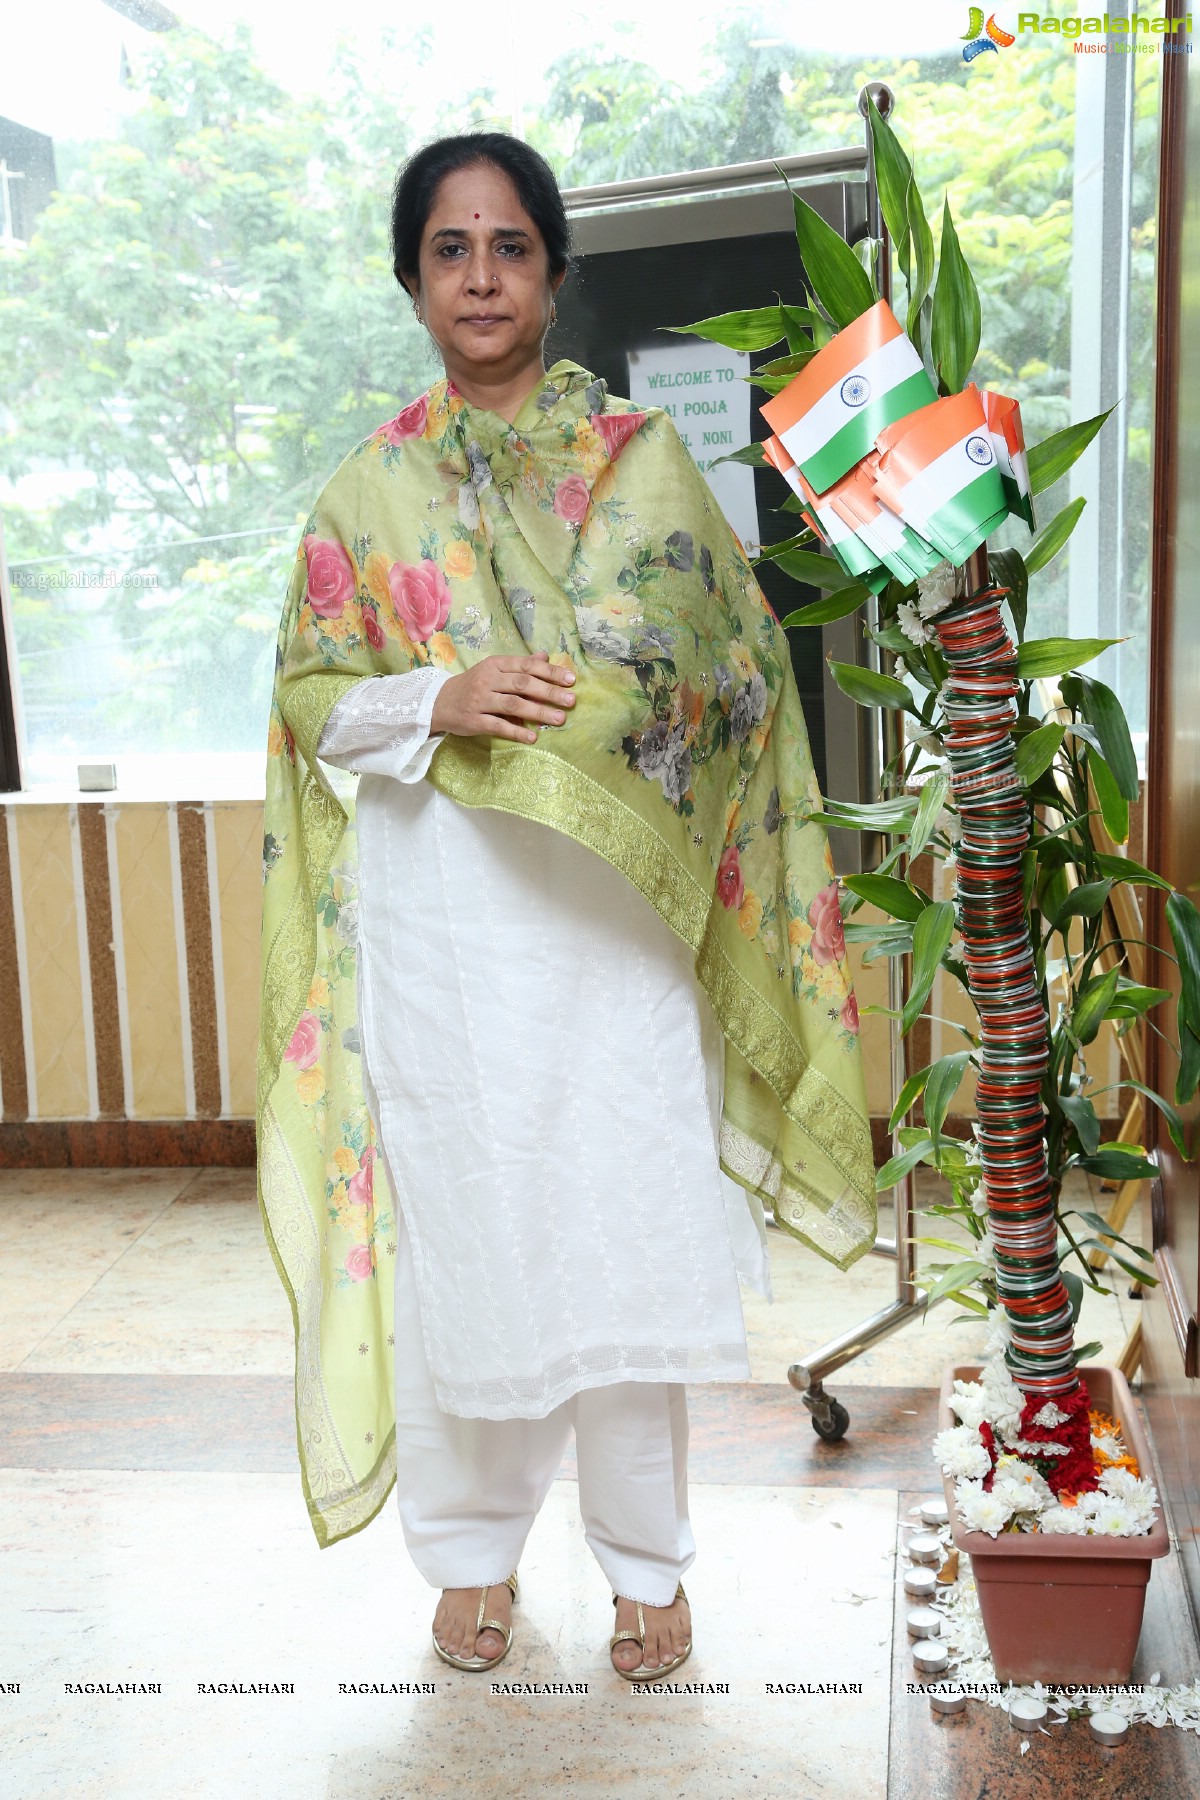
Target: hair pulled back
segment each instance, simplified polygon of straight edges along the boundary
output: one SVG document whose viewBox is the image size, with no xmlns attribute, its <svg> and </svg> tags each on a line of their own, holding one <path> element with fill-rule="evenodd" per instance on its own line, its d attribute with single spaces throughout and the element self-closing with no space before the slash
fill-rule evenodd
<svg viewBox="0 0 1200 1800">
<path fill-rule="evenodd" d="M 550 276 L 561 275 L 569 265 L 571 249 L 570 227 L 555 176 L 546 160 L 527 143 L 507 133 L 485 131 L 439 138 L 415 152 L 399 170 L 392 190 L 391 239 L 394 277 L 404 286 L 418 278 L 420 243 L 441 182 L 452 173 L 484 163 L 509 176 L 524 212 L 535 222 L 547 250 Z"/>
</svg>

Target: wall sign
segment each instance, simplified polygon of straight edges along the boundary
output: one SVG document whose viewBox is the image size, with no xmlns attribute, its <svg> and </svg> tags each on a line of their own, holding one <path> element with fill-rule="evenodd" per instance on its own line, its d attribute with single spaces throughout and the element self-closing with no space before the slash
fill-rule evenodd
<svg viewBox="0 0 1200 1800">
<path fill-rule="evenodd" d="M 750 355 L 697 339 L 629 353 L 629 395 L 640 406 L 657 405 L 666 410 L 748 555 L 756 555 L 761 545 L 752 468 L 729 463 L 711 467 L 718 458 L 746 444 L 750 438 L 751 385 L 743 378 L 750 373 Z"/>
</svg>

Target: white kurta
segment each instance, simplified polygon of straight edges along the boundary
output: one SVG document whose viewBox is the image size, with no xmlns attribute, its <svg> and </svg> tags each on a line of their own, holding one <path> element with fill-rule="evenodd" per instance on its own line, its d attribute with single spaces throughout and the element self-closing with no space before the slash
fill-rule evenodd
<svg viewBox="0 0 1200 1800">
<path fill-rule="evenodd" d="M 742 1380 L 750 1374 L 737 1276 L 769 1293 L 762 1210 L 718 1169 L 721 1032 L 692 971 L 692 954 L 625 879 L 595 854 L 556 831 L 508 813 L 459 806 L 422 779 L 438 744 L 428 725 L 445 672 L 429 668 L 362 682 L 336 706 L 320 742 L 322 760 L 357 772 L 359 1008 L 367 1092 L 389 1178 L 410 1235 L 427 1359 L 442 1410 L 474 1418 L 542 1417 L 578 1390 L 623 1381 Z"/>
</svg>

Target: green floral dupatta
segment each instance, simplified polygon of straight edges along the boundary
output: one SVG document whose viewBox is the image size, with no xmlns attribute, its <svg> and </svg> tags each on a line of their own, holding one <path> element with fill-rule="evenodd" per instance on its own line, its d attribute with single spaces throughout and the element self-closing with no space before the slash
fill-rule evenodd
<svg viewBox="0 0 1200 1800">
<path fill-rule="evenodd" d="M 577 672 L 575 709 L 534 744 L 447 736 L 425 777 L 456 802 L 517 813 L 574 837 L 624 874 L 695 953 L 695 970 L 726 1036 L 721 1162 L 732 1178 L 773 1205 L 778 1221 L 843 1269 L 875 1239 L 874 1184 L 857 1023 L 832 869 L 786 637 L 762 597 L 741 550 L 665 413 L 638 411 L 570 362 L 557 364 L 511 425 L 440 382 L 345 458 L 306 524 L 281 627 L 268 761 L 259 1131 L 260 1193 L 269 1240 L 293 1304 L 297 1336 L 297 1420 L 306 1496 L 322 1544 L 361 1528 L 381 1506 L 393 1479 L 391 1323 L 394 1216 L 363 1095 L 355 986 L 356 890 L 353 806 L 316 758 L 321 731 L 335 702 L 359 680 L 433 664 L 459 670 L 488 655 L 544 651 Z"/>
</svg>

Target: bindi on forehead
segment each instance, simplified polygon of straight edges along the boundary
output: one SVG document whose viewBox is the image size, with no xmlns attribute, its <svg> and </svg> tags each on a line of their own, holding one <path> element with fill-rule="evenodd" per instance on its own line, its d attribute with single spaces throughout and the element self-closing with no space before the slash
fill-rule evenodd
<svg viewBox="0 0 1200 1800">
<path fill-rule="evenodd" d="M 480 214 L 476 211 L 473 216 L 477 221 L 480 217 Z"/>
</svg>

